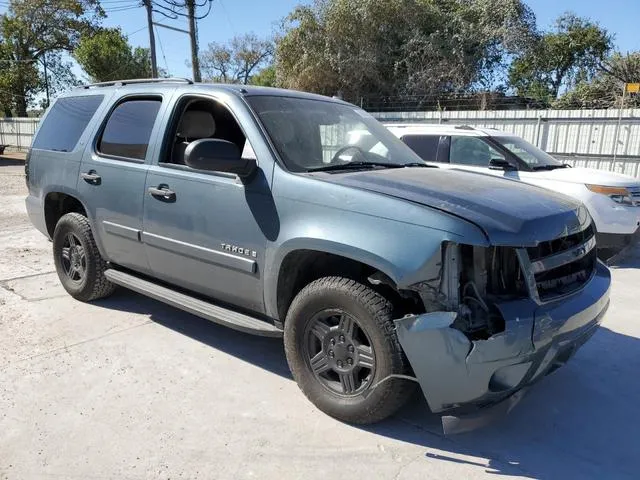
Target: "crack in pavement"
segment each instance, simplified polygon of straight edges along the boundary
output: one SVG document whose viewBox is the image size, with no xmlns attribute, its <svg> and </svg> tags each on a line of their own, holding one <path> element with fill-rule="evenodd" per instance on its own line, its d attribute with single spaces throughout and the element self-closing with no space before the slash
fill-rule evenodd
<svg viewBox="0 0 640 480">
<path fill-rule="evenodd" d="M 18 364 L 26 362 L 33 359 L 59 353 L 84 344 L 90 343 L 95 341 L 140 327 L 155 323 L 151 320 L 146 320 L 145 322 L 135 325 L 114 331 L 105 333 L 96 337 L 83 340 L 67 345 L 55 348 L 51 350 L 10 362 L 0 366 L 0 371 L 4 370 L 9 367 Z"/>
</svg>

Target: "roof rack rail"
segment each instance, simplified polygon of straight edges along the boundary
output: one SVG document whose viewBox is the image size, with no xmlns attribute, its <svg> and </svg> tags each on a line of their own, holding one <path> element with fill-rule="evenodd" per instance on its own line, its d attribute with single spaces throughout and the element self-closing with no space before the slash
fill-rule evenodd
<svg viewBox="0 0 640 480">
<path fill-rule="evenodd" d="M 472 126 L 468 125 L 457 125 L 453 128 L 464 130 L 474 130 L 476 129 Z"/>
<path fill-rule="evenodd" d="M 194 82 L 190 79 L 178 77 L 170 77 L 168 78 L 149 78 L 139 79 L 117 80 L 113 81 L 101 82 L 90 84 L 83 85 L 82 88 L 87 89 L 95 87 L 120 86 L 131 84 L 158 83 L 180 83 L 193 84 Z"/>
</svg>

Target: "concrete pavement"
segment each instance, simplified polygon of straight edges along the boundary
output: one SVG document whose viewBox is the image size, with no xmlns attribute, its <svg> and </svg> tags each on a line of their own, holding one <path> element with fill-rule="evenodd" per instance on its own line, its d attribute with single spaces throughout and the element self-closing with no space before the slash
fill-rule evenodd
<svg viewBox="0 0 640 480">
<path fill-rule="evenodd" d="M 30 479 L 263 478 L 426 479 L 495 478 L 496 474 L 516 478 L 637 478 L 637 459 L 640 448 L 640 320 L 637 315 L 640 254 L 614 270 L 613 303 L 601 329 L 568 365 L 542 382 L 505 419 L 480 431 L 444 438 L 419 395 L 401 414 L 378 425 L 362 428 L 343 424 L 319 412 L 306 399 L 289 376 L 281 341 L 250 336 L 223 328 L 122 289 L 108 299 L 85 305 L 70 298 L 58 284 L 51 257 L 51 244 L 30 226 L 23 205 L 25 190 L 21 165 L 0 162 L 0 479 Z"/>
</svg>

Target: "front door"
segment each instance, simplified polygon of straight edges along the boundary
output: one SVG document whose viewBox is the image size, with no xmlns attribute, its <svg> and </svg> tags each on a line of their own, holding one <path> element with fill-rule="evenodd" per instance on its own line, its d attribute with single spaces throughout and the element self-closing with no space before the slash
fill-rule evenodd
<svg viewBox="0 0 640 480">
<path fill-rule="evenodd" d="M 109 261 L 139 271 L 148 273 L 149 269 L 141 239 L 144 188 L 148 167 L 146 160 L 154 154 L 154 149 L 150 142 L 157 128 L 158 117 L 162 104 L 161 97 L 149 96 L 131 96 L 119 101 L 111 110 L 105 123 L 98 129 L 96 141 L 87 148 L 81 165 L 78 189 L 89 210 L 88 214 L 93 220 L 94 233 Z"/>
<path fill-rule="evenodd" d="M 215 101 L 186 99 L 179 103 L 173 116 L 175 125 L 169 127 L 167 135 L 171 140 L 165 149 L 165 155 L 158 164 L 150 167 L 145 188 L 143 240 L 153 275 L 172 284 L 233 304 L 238 304 L 255 311 L 262 312 L 264 308 L 261 283 L 267 239 L 277 222 L 267 176 L 261 169 L 248 181 L 243 182 L 237 176 L 223 173 L 195 170 L 185 165 L 182 159 L 186 143 L 201 138 L 221 138 L 237 143 L 241 150 L 248 151 L 246 138 L 231 113 Z M 195 123 L 186 125 L 188 118 Z"/>
</svg>

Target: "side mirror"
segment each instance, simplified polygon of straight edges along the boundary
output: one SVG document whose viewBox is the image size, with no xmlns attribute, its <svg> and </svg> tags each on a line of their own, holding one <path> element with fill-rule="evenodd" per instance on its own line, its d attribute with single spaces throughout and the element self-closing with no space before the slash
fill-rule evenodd
<svg viewBox="0 0 640 480">
<path fill-rule="evenodd" d="M 257 168 L 257 163 L 255 159 L 245 159 L 241 158 L 241 153 L 236 144 L 225 140 L 208 138 L 192 141 L 187 147 L 184 154 L 185 164 L 192 168 L 202 170 L 223 172 L 236 174 L 242 178 L 249 177 Z"/>
<path fill-rule="evenodd" d="M 489 163 L 489 167 L 490 169 L 510 171 L 516 170 L 518 169 L 506 160 L 502 158 L 492 158 Z"/>
</svg>

